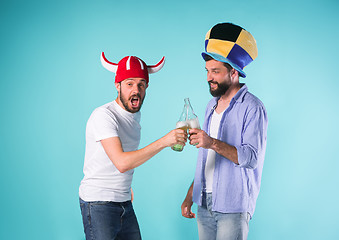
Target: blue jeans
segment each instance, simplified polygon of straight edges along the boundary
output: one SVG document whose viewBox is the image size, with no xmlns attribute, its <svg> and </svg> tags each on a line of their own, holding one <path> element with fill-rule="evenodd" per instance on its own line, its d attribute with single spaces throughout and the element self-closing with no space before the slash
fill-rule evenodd
<svg viewBox="0 0 339 240">
<path fill-rule="evenodd" d="M 204 193 L 202 200 L 202 206 L 198 206 L 197 215 L 198 230 L 199 236 L 199 240 L 246 240 L 248 235 L 249 227 L 250 214 L 246 212 L 247 213 L 223 213 L 212 211 L 212 193 Z"/>
<path fill-rule="evenodd" d="M 112 202 L 102 201 L 90 202 L 86 202 L 80 199 L 80 206 L 83 220 L 84 230 L 86 236 L 86 240 L 140 240 L 141 236 L 139 227 L 136 216 L 134 212 L 133 207 L 131 201 L 123 202 Z"/>
</svg>

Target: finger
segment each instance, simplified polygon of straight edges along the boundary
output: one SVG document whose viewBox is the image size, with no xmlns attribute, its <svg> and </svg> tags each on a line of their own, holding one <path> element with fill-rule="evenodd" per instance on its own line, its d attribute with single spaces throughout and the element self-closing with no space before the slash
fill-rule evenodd
<svg viewBox="0 0 339 240">
<path fill-rule="evenodd" d="M 187 139 L 187 136 L 183 134 L 179 134 L 175 136 L 178 138 L 181 139 Z"/>
<path fill-rule="evenodd" d="M 179 129 L 180 131 L 180 133 L 187 134 L 188 131 L 187 130 Z"/>
<path fill-rule="evenodd" d="M 177 134 L 176 136 L 184 139 L 187 140 L 188 136 L 188 134 L 186 133 L 179 133 L 181 134 Z"/>
<path fill-rule="evenodd" d="M 180 131 L 175 132 L 175 135 L 178 136 L 186 136 L 187 134 L 184 130 L 180 129 L 179 128 Z"/>
<path fill-rule="evenodd" d="M 189 218 L 195 218 L 195 214 L 192 212 L 191 212 L 190 208 L 188 211 L 187 209 L 186 217 Z"/>
<path fill-rule="evenodd" d="M 200 142 L 196 139 L 192 139 L 194 140 L 190 140 L 190 144 L 195 146 L 198 142 L 199 143 Z"/>
<path fill-rule="evenodd" d="M 200 147 L 200 143 L 198 139 L 194 139 L 189 142 L 190 144 L 191 145 L 197 147 L 197 148 Z"/>
<path fill-rule="evenodd" d="M 198 138 L 200 137 L 196 134 L 192 134 L 194 135 L 190 135 L 189 138 L 191 140 L 193 140 Z"/>
<path fill-rule="evenodd" d="M 183 134 L 186 132 L 182 129 L 177 129 L 177 132 Z"/>
<path fill-rule="evenodd" d="M 179 129 L 175 129 L 173 130 L 172 130 L 174 135 L 176 136 L 177 135 L 186 133 L 183 131 L 185 130 Z"/>
<path fill-rule="evenodd" d="M 190 144 L 195 145 L 203 140 L 200 139 L 202 138 L 197 137 L 199 136 L 193 135 L 195 136 L 192 136 L 188 139 L 190 139 Z"/>
<path fill-rule="evenodd" d="M 187 140 L 187 138 L 183 137 L 176 137 L 176 141 L 181 143 L 181 142 L 185 143 Z"/>
<path fill-rule="evenodd" d="M 195 218 L 195 215 L 191 210 L 192 203 L 188 203 L 185 201 L 184 201 L 181 206 L 182 217 L 183 216 L 187 218 Z"/>
<path fill-rule="evenodd" d="M 186 217 L 187 215 L 187 207 L 182 206 L 181 209 L 182 216 Z"/>
<path fill-rule="evenodd" d="M 192 218 L 193 216 L 193 215 L 189 210 L 188 212 L 187 207 L 185 207 L 185 212 L 183 214 L 184 217 L 188 218 Z"/>
<path fill-rule="evenodd" d="M 200 131 L 202 130 L 198 129 L 192 128 L 193 129 L 189 129 L 189 134 L 196 134 Z"/>
</svg>

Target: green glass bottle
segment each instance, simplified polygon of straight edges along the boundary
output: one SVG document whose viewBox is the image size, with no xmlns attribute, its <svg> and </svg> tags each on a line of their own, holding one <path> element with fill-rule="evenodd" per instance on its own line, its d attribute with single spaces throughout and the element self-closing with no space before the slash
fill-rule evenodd
<svg viewBox="0 0 339 240">
<path fill-rule="evenodd" d="M 200 125 L 198 119 L 198 118 L 194 113 L 193 109 L 190 103 L 189 98 L 185 98 L 184 101 L 184 107 L 181 115 L 180 116 L 179 120 L 176 124 L 176 128 L 178 128 L 182 129 L 187 132 L 189 128 L 196 128 L 200 129 Z M 177 144 L 172 147 L 173 150 L 180 152 L 182 151 L 184 147 L 180 144 Z"/>
</svg>

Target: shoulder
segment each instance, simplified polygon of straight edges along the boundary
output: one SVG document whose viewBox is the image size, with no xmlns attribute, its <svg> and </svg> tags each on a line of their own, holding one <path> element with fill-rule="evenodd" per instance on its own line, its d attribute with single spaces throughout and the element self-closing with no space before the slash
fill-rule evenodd
<svg viewBox="0 0 339 240">
<path fill-rule="evenodd" d="M 265 107 L 263 103 L 258 97 L 253 94 L 249 92 L 247 92 L 244 96 L 244 98 L 242 104 L 241 111 L 243 115 L 243 120 L 248 123 L 253 123 L 266 125 L 267 127 L 268 119 L 267 112 Z"/>
<path fill-rule="evenodd" d="M 265 107 L 263 103 L 258 97 L 251 93 L 252 92 L 247 91 L 244 95 L 243 99 L 243 103 L 247 108 L 252 109 L 261 109 L 266 112 L 266 111 Z"/>
<path fill-rule="evenodd" d="M 250 119 L 254 118 L 263 119 L 267 119 L 267 112 L 265 107 L 262 101 L 256 96 L 248 91 L 243 95 L 243 97 L 242 102 L 237 106 L 241 107 L 239 109 L 242 114 L 243 114 L 245 120 L 246 119 Z"/>
<path fill-rule="evenodd" d="M 111 101 L 110 103 L 108 103 L 96 108 L 92 113 L 90 117 L 91 120 L 91 118 L 98 119 L 103 119 L 105 118 L 116 119 L 117 115 L 115 111 L 114 112 L 114 107 Z"/>
</svg>

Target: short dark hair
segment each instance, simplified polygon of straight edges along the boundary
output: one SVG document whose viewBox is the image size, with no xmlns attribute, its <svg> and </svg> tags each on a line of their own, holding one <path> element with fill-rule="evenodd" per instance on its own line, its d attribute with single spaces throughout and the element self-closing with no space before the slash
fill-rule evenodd
<svg viewBox="0 0 339 240">
<path fill-rule="evenodd" d="M 208 55 L 204 54 L 203 57 L 206 62 L 211 60 L 215 60 L 215 59 Z M 229 71 L 230 71 L 234 68 L 229 64 L 224 62 L 222 62 L 224 65 L 228 70 Z"/>
</svg>

